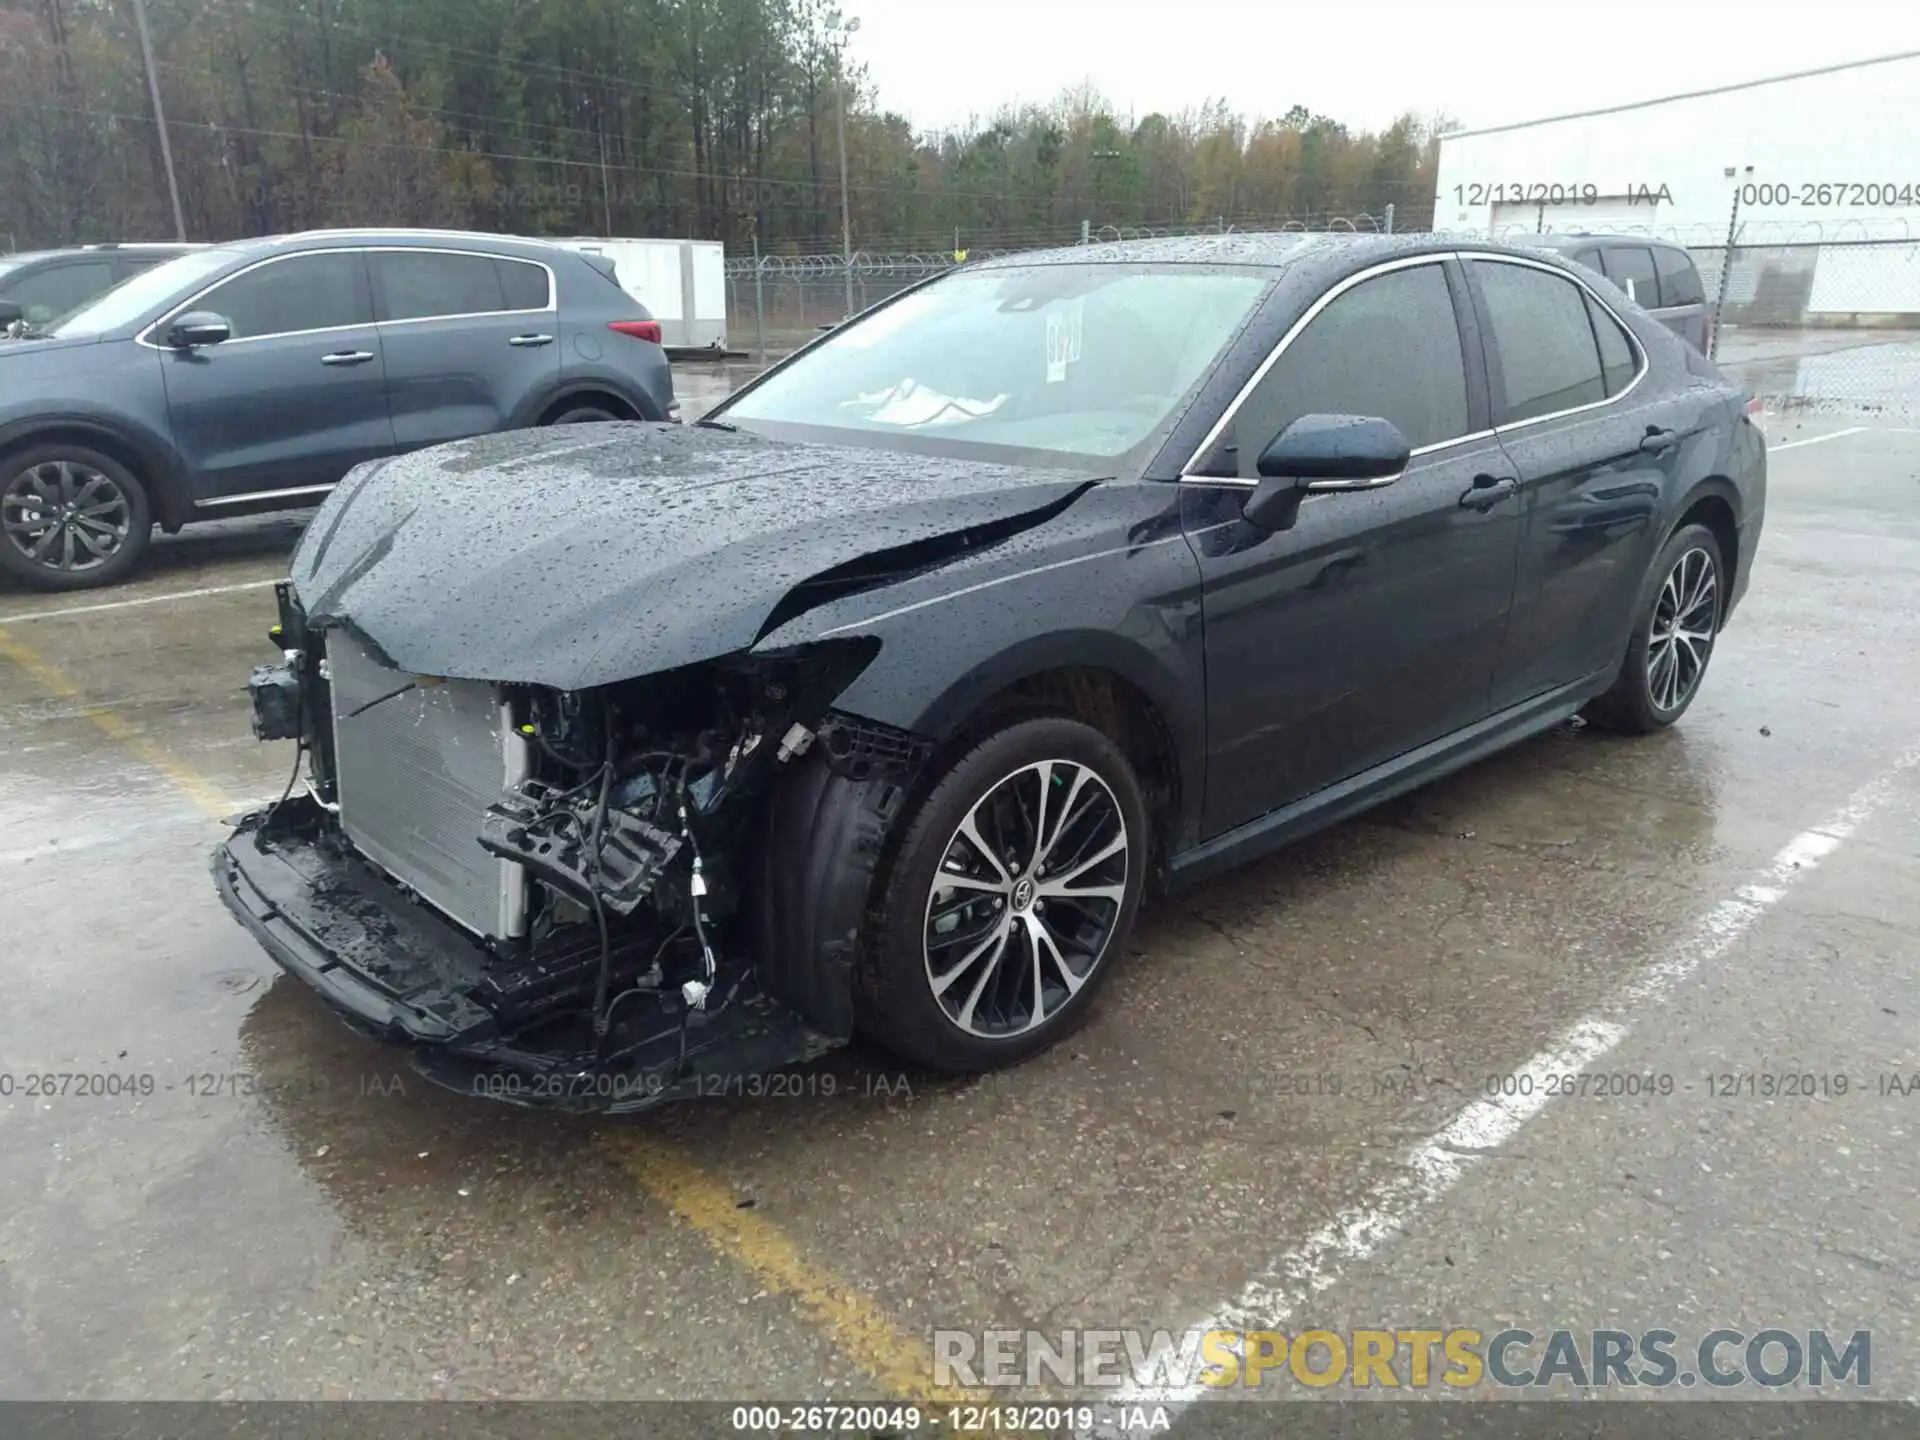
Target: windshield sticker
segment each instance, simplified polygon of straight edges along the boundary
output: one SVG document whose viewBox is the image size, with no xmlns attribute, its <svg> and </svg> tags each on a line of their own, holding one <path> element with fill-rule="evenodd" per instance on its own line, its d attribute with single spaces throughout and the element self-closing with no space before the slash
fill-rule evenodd
<svg viewBox="0 0 1920 1440">
<path fill-rule="evenodd" d="M 1081 360 L 1083 332 L 1084 297 L 1076 297 L 1060 309 L 1049 311 L 1046 318 L 1047 383 L 1057 383 L 1066 380 L 1068 365 Z"/>
</svg>

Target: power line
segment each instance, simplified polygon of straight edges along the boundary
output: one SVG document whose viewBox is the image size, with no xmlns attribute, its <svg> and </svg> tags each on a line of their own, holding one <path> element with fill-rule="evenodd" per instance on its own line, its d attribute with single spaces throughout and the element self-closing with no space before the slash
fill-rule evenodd
<svg viewBox="0 0 1920 1440">
<path fill-rule="evenodd" d="M 564 77 L 584 80 L 601 89 L 626 89 L 651 97 L 659 87 L 620 76 L 576 69 L 553 62 L 510 56 L 444 43 L 437 49 L 422 49 L 364 26 L 337 18 L 327 23 L 329 29 L 346 31 L 364 37 L 377 49 L 387 53 L 413 55 L 423 59 L 444 60 L 456 55 L 472 57 L 516 78 L 523 78 L 526 70 L 547 70 Z M 287 16 L 283 29 L 288 38 L 301 38 L 293 17 Z M 223 6 L 231 13 L 234 6 Z"/>
</svg>

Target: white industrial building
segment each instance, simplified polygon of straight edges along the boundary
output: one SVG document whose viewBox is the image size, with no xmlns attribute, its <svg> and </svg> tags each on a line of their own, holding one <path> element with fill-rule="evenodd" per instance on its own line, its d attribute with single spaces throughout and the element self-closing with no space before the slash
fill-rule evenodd
<svg viewBox="0 0 1920 1440">
<path fill-rule="evenodd" d="M 727 345 L 727 295 L 724 248 L 720 242 L 670 239 L 575 237 L 552 239 L 548 242 L 576 251 L 604 256 L 613 262 L 620 286 L 647 307 L 648 313 L 662 325 L 664 347 L 671 351 L 723 352 Z"/>
<path fill-rule="evenodd" d="M 1539 231 L 1646 232 L 1696 247 L 1712 295 L 1718 284 L 1721 250 L 1732 232 L 1735 254 L 1727 299 L 1729 310 L 1761 308 L 1753 320 L 1857 322 L 1920 314 L 1920 51 L 1574 114 L 1447 135 L 1440 141 L 1434 229 L 1498 236 Z"/>
</svg>

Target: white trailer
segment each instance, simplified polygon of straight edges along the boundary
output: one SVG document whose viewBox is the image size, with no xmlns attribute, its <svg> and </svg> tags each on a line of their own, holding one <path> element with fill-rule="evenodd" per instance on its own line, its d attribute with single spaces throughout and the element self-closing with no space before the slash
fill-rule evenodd
<svg viewBox="0 0 1920 1440">
<path fill-rule="evenodd" d="M 727 340 L 727 292 L 724 269 L 724 248 L 721 243 L 695 240 L 574 237 L 549 242 L 580 252 L 604 256 L 613 262 L 618 281 L 662 326 L 664 347 L 671 351 L 725 351 Z"/>
</svg>

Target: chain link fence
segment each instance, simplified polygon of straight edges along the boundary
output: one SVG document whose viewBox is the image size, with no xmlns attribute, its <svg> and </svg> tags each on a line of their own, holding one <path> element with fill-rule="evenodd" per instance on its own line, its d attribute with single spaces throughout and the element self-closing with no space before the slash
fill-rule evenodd
<svg viewBox="0 0 1920 1440">
<path fill-rule="evenodd" d="M 1709 299 L 1720 310 L 1712 345 L 1715 362 L 1759 395 L 1770 409 L 1920 419 L 1920 239 L 1831 240 L 1690 247 Z"/>
<path fill-rule="evenodd" d="M 729 337 L 737 348 L 747 348 L 755 359 L 763 360 L 786 354 L 840 320 L 959 263 L 953 255 L 925 254 L 881 255 L 856 254 L 849 259 L 838 256 L 764 257 L 758 261 L 729 259 L 727 266 Z M 972 251 L 967 258 L 985 258 L 989 252 Z"/>
</svg>

